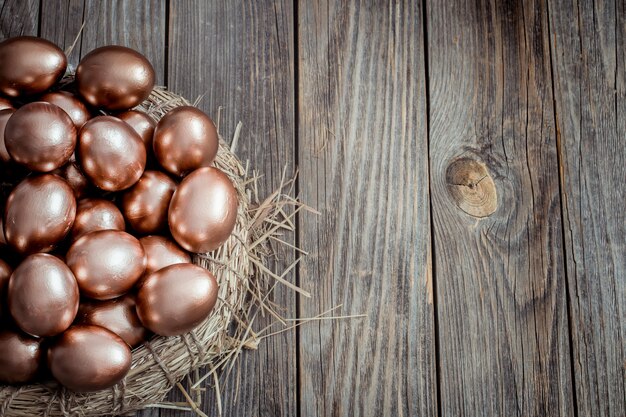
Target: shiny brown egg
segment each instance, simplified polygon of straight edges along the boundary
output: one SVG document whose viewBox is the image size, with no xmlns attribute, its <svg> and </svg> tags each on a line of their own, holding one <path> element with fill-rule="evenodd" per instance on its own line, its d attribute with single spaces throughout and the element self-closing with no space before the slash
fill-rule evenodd
<svg viewBox="0 0 626 417">
<path fill-rule="evenodd" d="M 139 135 L 144 143 L 148 152 L 152 151 L 153 137 L 154 131 L 156 126 L 156 122 L 149 115 L 144 112 L 136 110 L 131 110 L 126 112 L 121 113 L 117 117 L 129 124 Z"/>
<path fill-rule="evenodd" d="M 12 268 L 4 261 L 0 258 L 0 304 L 2 303 L 6 295 L 6 292 L 9 280 L 12 273 Z"/>
<path fill-rule="evenodd" d="M 118 336 L 112 332 L 99 326 L 81 325 L 75 325 L 62 334 L 48 349 L 47 360 L 49 368 L 54 378 L 65 387 L 76 392 L 89 392 L 101 390 L 114 386 L 126 376 L 131 366 L 131 351 L 128 345 Z"/>
<path fill-rule="evenodd" d="M 6 246 L 7 244 L 7 243 L 4 232 L 4 228 L 3 219 L 1 215 L 0 216 L 0 247 L 2 246 Z"/>
<path fill-rule="evenodd" d="M 66 91 L 59 91 L 48 93 L 42 96 L 40 100 L 46 102 L 56 105 L 66 112 L 74 124 L 77 130 L 79 129 L 90 119 L 91 115 L 84 103 L 77 97 L 71 93 Z"/>
<path fill-rule="evenodd" d="M 66 181 L 53 174 L 44 174 L 27 178 L 18 185 L 10 195 L 7 201 L 4 220 L 4 229 L 6 241 L 19 253 L 24 254 L 49 251 L 68 234 L 73 224 L 76 212 L 76 201 L 72 190 Z"/>
<path fill-rule="evenodd" d="M 86 234 L 94 231 L 103 230 L 119 230 L 124 231 L 125 227 L 125 222 L 122 214 L 115 204 L 107 200 L 101 199 L 83 199 L 78 202 L 76 218 L 72 230 L 72 239 L 76 240 Z"/>
<path fill-rule="evenodd" d="M 0 93 L 10 97 L 39 94 L 44 92 L 54 85 L 64 74 L 67 64 L 67 60 L 62 50 L 51 42 L 43 39 L 27 36 L 22 36 L 8 39 L 0 43 Z"/>
<path fill-rule="evenodd" d="M 212 273 L 194 264 L 176 264 L 164 268 L 145 277 L 138 289 L 137 300 L 137 313 L 144 326 L 158 335 L 167 336 L 181 335 L 192 330 L 205 320 L 216 304 L 219 288 L 216 280 Z"/>
<path fill-rule="evenodd" d="M 0 319 L 4 318 L 5 314 L 6 306 L 6 294 L 8 287 L 9 280 L 12 273 L 12 269 L 7 263 L 0 259 Z"/>
<path fill-rule="evenodd" d="M 167 113 L 158 123 L 154 133 L 153 148 L 156 157 L 161 166 L 174 175 L 182 176 L 198 168 L 209 166 L 216 157 L 218 149 L 218 136 L 216 128 L 213 122 L 207 115 L 197 108 L 189 106 L 180 106 Z"/>
<path fill-rule="evenodd" d="M 126 123 L 114 117 L 108 116 L 99 116 L 90 120 L 84 125 L 79 134 L 78 155 L 84 172 L 91 181 L 98 187 L 107 191 L 119 191 L 129 188 L 137 182 L 143 173 L 146 165 L 146 149 L 139 135 Z"/>
<path fill-rule="evenodd" d="M 9 108 L 7 109 L 0 110 L 0 162 L 6 163 L 11 161 L 11 157 L 7 151 L 4 139 L 4 134 L 6 125 L 9 119 L 16 110 Z"/>
<path fill-rule="evenodd" d="M 140 53 L 132 49 L 120 46 L 105 46 L 92 51 L 81 60 L 76 71 L 76 80 L 78 91 L 85 101 L 92 106 L 112 111 L 127 110 L 138 105 L 148 97 L 154 86 L 155 76 L 154 69 L 148 60 Z"/>
<path fill-rule="evenodd" d="M 135 185 L 124 194 L 121 205 L 124 216 L 134 230 L 139 233 L 144 234 L 155 233 L 166 228 L 169 204 L 176 188 L 175 182 L 164 173 L 157 171 L 146 171 Z"/>
<path fill-rule="evenodd" d="M 145 251 L 147 262 L 146 275 L 171 265 L 183 263 L 191 263 L 191 257 L 189 253 L 185 251 L 178 245 L 170 239 L 160 236 L 153 235 L 141 238 L 140 241 Z"/>
<path fill-rule="evenodd" d="M 52 172 L 68 182 L 73 191 L 76 198 L 82 198 L 86 193 L 90 185 L 89 181 L 76 162 L 72 160 L 71 156 L 69 162 L 60 168 Z"/>
<path fill-rule="evenodd" d="M 32 170 L 42 172 L 50 172 L 65 164 L 73 153 L 77 139 L 77 131 L 72 121 L 65 111 L 53 104 L 42 102 L 33 102 L 25 105 L 15 111 L 8 121 L 5 128 L 5 146 L 12 159 Z"/>
<path fill-rule="evenodd" d="M 129 294 L 113 300 L 105 301 L 89 301 L 82 303 L 79 309 L 76 322 L 80 324 L 95 325 L 105 328 L 111 331 L 122 338 L 130 347 L 136 347 L 148 338 L 149 332 L 142 324 L 137 316 L 135 299 L 133 295 Z"/>
<path fill-rule="evenodd" d="M 35 254 L 26 258 L 14 271 L 9 281 L 7 297 L 10 312 L 16 324 L 25 332 L 33 336 L 46 337 L 54 336 L 66 330 L 76 318 L 79 302 L 79 289 L 75 278 L 68 266 L 56 257 L 48 254 Z"/>
<path fill-rule="evenodd" d="M 236 190 L 227 175 L 215 167 L 200 168 L 185 178 L 177 188 L 171 200 L 168 217 L 170 230 L 175 240 L 186 250 L 197 253 L 213 251 L 221 246 L 228 238 L 232 232 L 236 222 L 238 207 L 238 199 Z"/>
<path fill-rule="evenodd" d="M 0 110 L 11 109 L 13 109 L 13 104 L 8 100 L 4 98 L 0 97 Z"/>
<path fill-rule="evenodd" d="M 38 375 L 42 361 L 42 356 L 41 339 L 36 338 L 17 332 L 3 329 L 0 333 L 0 383 L 11 384 L 21 384 L 33 381 Z"/>
<path fill-rule="evenodd" d="M 73 272 L 78 282 L 81 292 L 84 296 L 98 300 L 108 300 L 121 296 L 130 290 L 144 273 L 146 268 L 146 261 L 145 252 L 140 242 L 130 234 L 121 231 L 111 230 L 92 232 L 83 236 L 72 244 L 66 255 L 66 262 Z"/>
</svg>

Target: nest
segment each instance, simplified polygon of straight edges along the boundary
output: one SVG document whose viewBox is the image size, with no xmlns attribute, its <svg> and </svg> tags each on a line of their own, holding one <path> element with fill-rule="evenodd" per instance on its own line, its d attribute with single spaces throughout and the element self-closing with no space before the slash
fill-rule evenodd
<svg viewBox="0 0 626 417">
<path fill-rule="evenodd" d="M 292 215 L 286 216 L 284 206 L 298 203 L 282 192 L 291 182 L 283 182 L 280 188 L 260 205 L 250 203 L 255 196 L 255 180 L 225 142 L 221 139 L 215 165 L 227 174 L 237 189 L 240 202 L 236 225 L 229 240 L 218 251 L 194 256 L 194 262 L 214 273 L 220 286 L 218 301 L 211 315 L 198 327 L 188 334 L 175 337 L 154 337 L 133 351 L 132 367 L 127 377 L 113 388 L 93 393 L 73 393 L 56 383 L 50 382 L 20 386 L 0 386 L 0 416 L 12 417 L 51 416 L 93 416 L 125 414 L 148 407 L 157 407 L 173 387 L 179 387 L 189 402 L 189 408 L 199 413 L 198 406 L 180 383 L 185 376 L 207 365 L 207 373 L 196 385 L 210 376 L 217 378 L 217 372 L 233 361 L 245 347 L 254 348 L 259 340 L 250 327 L 252 307 L 268 308 L 264 301 L 268 291 L 262 280 L 271 276 L 290 286 L 282 277 L 272 273 L 266 265 L 269 256 L 268 245 L 269 240 L 279 241 L 274 233 L 282 229 L 290 229 Z M 140 108 L 158 120 L 168 111 L 176 107 L 190 104 L 184 98 L 157 87 Z M 231 147 L 236 144 L 241 128 L 239 124 Z"/>
</svg>

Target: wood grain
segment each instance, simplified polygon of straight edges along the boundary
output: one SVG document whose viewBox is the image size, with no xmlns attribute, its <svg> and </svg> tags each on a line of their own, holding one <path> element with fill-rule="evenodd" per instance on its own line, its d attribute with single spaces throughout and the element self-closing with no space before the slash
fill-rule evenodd
<svg viewBox="0 0 626 417">
<path fill-rule="evenodd" d="M 0 39 L 4 39 L 9 37 L 27 35 L 34 36 L 38 36 L 39 0 L 0 0 Z"/>
<path fill-rule="evenodd" d="M 626 149 L 624 145 L 626 134 L 626 55 L 624 49 L 626 34 L 625 4 L 621 2 L 553 0 L 549 3 L 556 106 L 557 112 L 567 266 L 578 416 L 626 416 L 626 239 L 626 218 L 624 207 L 626 200 Z"/>
<path fill-rule="evenodd" d="M 311 299 L 301 298 L 301 316 L 310 317 L 337 306 L 344 305 L 332 315 L 368 314 L 364 319 L 313 322 L 300 329 L 300 416 L 435 416 L 436 406 L 435 354 L 428 178 L 426 104 L 423 28 L 421 2 L 299 1 L 298 6 L 298 124 L 300 189 L 303 201 L 321 212 L 320 217 L 301 216 L 300 221 L 301 245 L 312 254 L 304 259 L 300 273 L 301 285 L 314 295 Z"/>
<path fill-rule="evenodd" d="M 428 46 L 430 89 L 430 160 L 438 309 L 441 405 L 441 416 L 573 416 L 573 410 L 559 192 L 556 135 L 554 122 L 546 8 L 540 1 L 498 2 L 477 0 L 468 2 L 461 1 L 433 2 L 428 3 Z M 485 205 L 495 192 L 497 207 L 494 213 L 486 217 L 469 215 L 449 187 L 468 187 L 467 198 L 479 198 L 472 193 L 480 188 L 481 178 L 494 181 L 495 186 L 482 189 Z M 449 181 L 450 168 L 463 159 L 476 162 L 469 172 L 478 172 L 480 164 L 486 167 L 488 175 L 466 183 Z"/>
<path fill-rule="evenodd" d="M 259 182 L 260 197 L 266 196 L 278 187 L 284 168 L 289 176 L 293 175 L 295 163 L 294 110 L 294 13 L 292 1 L 283 0 L 250 2 L 238 1 L 172 1 L 170 12 L 168 84 L 171 89 L 192 99 L 202 96 L 199 106 L 216 120 L 222 108 L 219 124 L 220 133 L 230 142 L 238 122 L 242 121 L 244 127 L 235 153 L 244 161 L 248 160 L 251 167 L 263 175 Z M 296 416 L 297 399 L 296 370 L 296 345 L 295 330 L 264 341 L 257 351 L 244 353 L 230 376 L 221 382 L 224 416 Z M 276 303 L 284 307 L 283 315 L 295 318 L 295 293 L 280 286 L 271 298 Z M 210 415 L 218 415 L 217 401 L 210 385 L 203 409 Z M 293 250 L 278 253 L 283 266 L 294 261 Z M 269 317 L 258 319 L 254 327 L 259 330 L 273 320 Z M 293 243 L 296 236 L 285 235 L 285 239 Z M 287 279 L 296 281 L 292 273 Z M 179 415 L 174 413 L 161 415 Z"/>
</svg>

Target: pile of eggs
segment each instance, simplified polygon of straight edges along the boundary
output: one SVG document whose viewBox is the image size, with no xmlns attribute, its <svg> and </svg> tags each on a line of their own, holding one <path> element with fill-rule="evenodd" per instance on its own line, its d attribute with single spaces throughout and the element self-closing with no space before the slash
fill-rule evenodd
<svg viewBox="0 0 626 417">
<path fill-rule="evenodd" d="M 148 97 L 154 86 L 154 69 L 145 57 L 134 50 L 114 45 L 95 49 L 80 61 L 73 82 L 60 83 L 68 62 L 62 50 L 46 40 L 30 37 L 17 37 L 0 42 L 0 208 L 2 212 L 0 228 L 0 384 L 25 384 L 52 378 L 74 392 L 88 392 L 112 387 L 123 379 L 131 367 L 131 351 L 152 335 L 175 336 L 191 331 L 209 316 L 217 301 L 218 283 L 212 273 L 192 263 L 192 254 L 216 250 L 230 237 L 236 222 L 238 203 L 236 190 L 227 175 L 212 165 L 218 150 L 218 135 L 212 119 L 192 106 L 179 107 L 164 115 L 157 124 L 148 114 L 133 109 Z"/>
</svg>

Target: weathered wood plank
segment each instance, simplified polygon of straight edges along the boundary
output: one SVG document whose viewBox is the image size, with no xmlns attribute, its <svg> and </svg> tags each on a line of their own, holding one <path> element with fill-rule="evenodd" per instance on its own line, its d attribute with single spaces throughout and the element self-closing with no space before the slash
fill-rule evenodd
<svg viewBox="0 0 626 417">
<path fill-rule="evenodd" d="M 573 409 L 558 174 L 546 8 L 541 1 L 503 2 L 478 1 L 432 1 L 428 3 L 428 46 L 430 89 L 430 159 L 439 333 L 441 415 L 526 416 L 530 415 L 573 416 Z"/>
<path fill-rule="evenodd" d="M 4 39 L 15 36 L 27 35 L 38 36 L 39 0 L 0 0 L 0 39 Z"/>
<path fill-rule="evenodd" d="M 624 2 L 553 0 L 549 2 L 552 52 L 559 143 L 566 252 L 578 416 L 626 416 L 626 276 L 626 218 L 624 207 L 626 200 L 626 149 L 624 145 L 626 134 L 626 54 L 623 47 L 626 36 L 626 15 Z"/>
<path fill-rule="evenodd" d="M 301 298 L 301 315 L 306 318 L 343 304 L 333 315 L 368 314 L 364 319 L 313 322 L 300 329 L 300 410 L 302 416 L 436 416 L 436 378 L 429 203 L 425 68 L 422 11 L 421 2 L 300 1 L 298 8 L 298 121 L 300 188 L 303 201 L 321 211 L 320 217 L 301 216 L 301 245 L 312 254 L 303 261 L 300 273 L 302 287 L 314 294 L 311 299 Z"/>
<path fill-rule="evenodd" d="M 85 0 L 50 0 L 41 3 L 41 31 L 40 36 L 53 42 L 66 51 L 69 49 L 79 35 L 84 17 Z M 68 67 L 75 69 L 80 59 L 82 36 L 76 41 L 76 45 L 68 55 Z"/>
<path fill-rule="evenodd" d="M 80 58 L 97 47 L 113 44 L 126 46 L 137 50 L 146 56 L 154 66 L 158 84 L 163 84 L 165 72 L 165 41 L 166 23 L 165 2 L 157 1 L 136 2 L 129 0 L 118 1 L 76 0 L 49 0 L 42 3 L 41 36 L 54 42 L 65 50 L 73 44 L 80 31 L 81 25 L 85 22 L 82 34 L 68 58 L 69 64 L 75 68 Z"/>
<path fill-rule="evenodd" d="M 259 183 L 261 196 L 267 195 L 279 185 L 284 167 L 288 176 L 293 173 L 295 165 L 294 110 L 294 52 L 293 3 L 287 0 L 251 2 L 247 1 L 222 1 L 208 2 L 198 1 L 171 2 L 170 14 L 168 84 L 171 89 L 191 99 L 204 96 L 198 106 L 216 119 L 221 105 L 220 132 L 229 142 L 239 121 L 243 121 L 243 128 L 236 152 L 243 161 L 250 160 L 250 167 L 263 175 Z M 297 393 L 296 376 L 296 339 L 293 331 L 264 341 L 257 351 L 245 353 L 227 380 L 221 383 L 224 416 L 296 416 Z M 284 315 L 295 317 L 295 294 L 281 287 L 274 294 L 273 301 L 285 307 Z M 217 402 L 210 386 L 203 408 L 209 415 L 217 415 Z M 295 258 L 291 250 L 279 254 L 287 265 Z M 256 329 L 264 326 L 272 319 L 268 318 L 255 322 Z M 292 243 L 295 236 L 285 236 Z M 292 274 L 288 279 L 295 280 Z"/>
<path fill-rule="evenodd" d="M 131 0 L 120 1 L 72 0 L 53 0 L 42 2 L 41 36 L 54 42 L 63 49 L 67 49 L 74 42 L 84 19 L 85 25 L 80 38 L 68 58 L 69 64 L 75 68 L 81 57 L 97 47 L 110 44 L 116 44 L 131 47 L 143 53 L 154 66 L 158 83 L 163 83 L 165 74 L 165 41 L 166 21 L 165 2 L 157 1 L 136 2 Z M 159 409 L 149 409 L 136 414 L 143 417 L 155 417 L 159 415 Z"/>
</svg>

